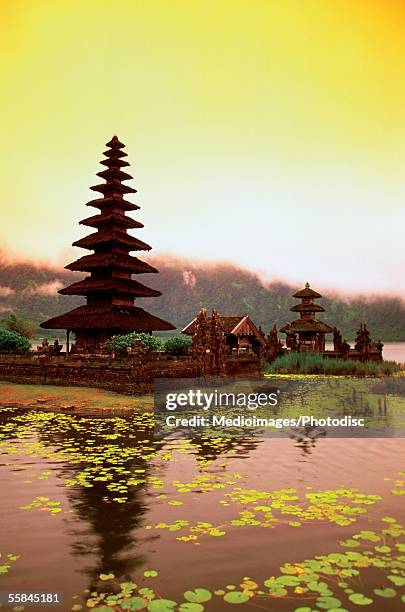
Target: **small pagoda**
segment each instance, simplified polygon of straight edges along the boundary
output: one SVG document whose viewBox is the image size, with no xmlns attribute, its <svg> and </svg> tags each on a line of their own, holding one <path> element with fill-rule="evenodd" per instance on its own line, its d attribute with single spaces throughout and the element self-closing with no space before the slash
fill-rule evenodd
<svg viewBox="0 0 405 612">
<path fill-rule="evenodd" d="M 138 210 L 139 206 L 124 199 L 125 194 L 137 193 L 135 189 L 122 183 L 134 177 L 121 169 L 130 165 L 124 158 L 128 156 L 123 150 L 125 146 L 115 134 L 107 145 L 108 149 L 104 153 L 105 158 L 100 163 L 107 168 L 96 174 L 106 181 L 90 188 L 103 196 L 89 201 L 86 206 L 97 208 L 100 212 L 83 220 L 79 224 L 97 229 L 93 233 L 73 243 L 72 245 L 93 251 L 66 266 L 68 270 L 91 273 L 85 279 L 74 283 L 58 292 L 63 295 L 77 295 L 86 297 L 86 304 L 40 324 L 43 329 L 67 329 L 67 341 L 66 352 L 69 353 L 69 333 L 74 332 L 76 340 L 76 349 L 93 352 L 114 335 L 132 332 L 147 332 L 176 329 L 172 324 L 149 313 L 134 304 L 134 298 L 156 297 L 162 295 L 159 291 L 152 289 L 133 279 L 132 275 L 159 272 L 153 267 L 128 253 L 135 251 L 149 251 L 151 246 L 127 233 L 128 229 L 142 229 L 143 224 L 126 215 L 126 211 Z"/>
<path fill-rule="evenodd" d="M 325 312 L 325 308 L 313 301 L 322 297 L 319 293 L 310 288 L 310 284 L 307 281 L 304 288 L 293 295 L 294 298 L 301 299 L 301 303 L 294 305 L 289 311 L 299 313 L 300 317 L 283 327 L 280 331 L 286 334 L 286 345 L 288 349 L 303 352 L 325 352 L 325 334 L 333 333 L 336 329 L 317 319 L 316 318 L 316 313 Z"/>
</svg>

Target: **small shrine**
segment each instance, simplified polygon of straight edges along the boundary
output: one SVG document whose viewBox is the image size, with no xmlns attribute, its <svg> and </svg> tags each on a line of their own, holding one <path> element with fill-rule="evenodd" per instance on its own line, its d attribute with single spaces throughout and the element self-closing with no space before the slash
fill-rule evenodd
<svg viewBox="0 0 405 612">
<path fill-rule="evenodd" d="M 332 327 L 316 318 L 317 313 L 325 312 L 324 308 L 315 301 L 323 296 L 313 290 L 307 281 L 304 288 L 294 294 L 293 297 L 302 300 L 289 310 L 300 314 L 300 316 L 280 329 L 281 333 L 286 333 L 285 348 L 278 339 L 277 330 L 274 325 L 266 340 L 266 357 L 270 361 L 287 352 L 318 353 L 325 357 L 377 362 L 382 360 L 383 343 L 373 341 L 365 323 L 361 323 L 356 335 L 353 349 L 336 327 Z M 333 348 L 326 348 L 325 338 L 326 334 L 333 334 Z"/>
<path fill-rule="evenodd" d="M 313 301 L 323 296 L 309 287 L 311 285 L 307 282 L 304 288 L 294 294 L 293 297 L 301 300 L 301 303 L 295 305 L 289 310 L 299 314 L 299 318 L 286 325 L 279 330 L 286 335 L 286 347 L 292 350 L 298 350 L 301 352 L 325 352 L 325 335 L 333 333 L 335 329 L 316 318 L 316 313 L 325 312 L 325 308 Z"/>
<path fill-rule="evenodd" d="M 213 311 L 214 321 L 220 326 L 224 333 L 227 352 L 236 354 L 248 352 L 259 354 L 265 347 L 265 337 L 263 333 L 253 322 L 247 314 L 243 315 L 226 316 L 220 315 L 215 311 Z M 191 336 L 195 336 L 198 326 L 201 322 L 198 316 L 194 319 L 182 330 L 182 333 Z M 206 326 L 210 326 L 212 318 L 205 315 Z"/>
<path fill-rule="evenodd" d="M 144 285 L 137 280 L 132 280 L 132 275 L 158 272 L 154 267 L 129 254 L 132 251 L 149 251 L 151 246 L 127 233 L 127 229 L 139 229 L 144 225 L 130 217 L 125 212 L 138 210 L 139 206 L 123 198 L 127 194 L 136 193 L 135 189 L 122 183 L 133 177 L 121 169 L 130 165 L 124 158 L 128 155 L 123 150 L 125 146 L 115 135 L 108 143 L 101 165 L 107 167 L 96 174 L 106 181 L 90 188 L 94 191 L 100 193 L 102 197 L 88 201 L 87 206 L 97 208 L 100 212 L 83 220 L 79 224 L 96 229 L 93 233 L 76 241 L 73 245 L 93 252 L 80 258 L 65 267 L 71 271 L 86 272 L 91 275 L 58 291 L 64 295 L 78 295 L 86 297 L 86 304 L 61 315 L 41 323 L 41 327 L 48 329 L 67 329 L 67 353 L 69 353 L 69 333 L 74 332 L 76 340 L 75 350 L 94 351 L 114 335 L 128 333 L 133 331 L 150 333 L 155 330 L 171 330 L 175 328 L 172 324 L 149 313 L 134 304 L 134 298 L 151 297 L 159 297 L 161 293 Z"/>
</svg>

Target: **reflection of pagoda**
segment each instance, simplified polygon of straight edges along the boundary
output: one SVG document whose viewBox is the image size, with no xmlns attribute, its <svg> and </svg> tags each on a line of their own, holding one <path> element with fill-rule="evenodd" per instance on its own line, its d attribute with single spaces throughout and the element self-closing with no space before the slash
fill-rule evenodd
<svg viewBox="0 0 405 612">
<path fill-rule="evenodd" d="M 162 295 L 158 292 L 132 279 L 132 274 L 158 272 L 155 268 L 135 257 L 128 255 L 132 251 L 150 250 L 150 246 L 127 233 L 127 229 L 142 228 L 142 224 L 125 215 L 126 211 L 137 210 L 138 206 L 124 199 L 125 194 L 137 192 L 121 182 L 133 177 L 120 169 L 130 164 L 121 158 L 128 156 L 123 150 L 124 146 L 115 135 L 107 145 L 108 149 L 104 154 L 106 158 L 100 162 L 107 168 L 97 174 L 107 182 L 91 187 L 93 191 L 100 192 L 103 197 L 90 201 L 87 205 L 99 209 L 100 213 L 81 221 L 81 225 L 85 225 L 98 230 L 72 244 L 95 252 L 82 257 L 66 267 L 73 271 L 90 272 L 90 276 L 59 291 L 63 295 L 85 295 L 88 303 L 62 315 L 42 323 L 41 327 L 49 329 L 67 329 L 67 339 L 71 330 L 75 333 L 77 347 L 95 347 L 104 342 L 113 335 L 132 331 L 145 332 L 174 329 L 173 325 L 133 305 L 135 297 L 149 297 Z"/>
<path fill-rule="evenodd" d="M 287 347 L 293 350 L 298 350 L 302 352 L 321 352 L 325 351 L 325 334 L 335 332 L 333 328 L 323 322 L 316 319 L 316 313 L 326 311 L 322 306 L 314 302 L 315 299 L 323 297 L 318 293 L 311 289 L 309 283 L 305 283 L 305 288 L 292 295 L 296 298 L 301 299 L 301 303 L 294 306 L 290 309 L 293 312 L 299 312 L 300 318 L 295 320 L 283 327 L 280 331 L 287 334 L 286 343 Z"/>
</svg>

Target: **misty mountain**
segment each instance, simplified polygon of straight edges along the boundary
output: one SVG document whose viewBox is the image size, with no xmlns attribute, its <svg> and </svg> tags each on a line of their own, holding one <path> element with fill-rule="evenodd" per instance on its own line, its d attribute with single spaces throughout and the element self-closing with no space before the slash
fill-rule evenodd
<svg viewBox="0 0 405 612">
<path fill-rule="evenodd" d="M 264 283 L 256 273 L 227 264 L 207 264 L 163 259 L 154 257 L 147 260 L 160 270 L 160 274 L 143 275 L 142 282 L 162 292 L 162 297 L 137 300 L 138 305 L 182 328 L 193 318 L 202 306 L 210 310 L 215 308 L 222 314 L 249 314 L 253 321 L 267 332 L 274 323 L 279 327 L 297 317 L 288 310 L 297 302 L 291 295 L 302 287 L 294 287 L 282 282 Z M 85 276 L 44 265 L 36 265 L 30 262 L 10 262 L 0 259 L 0 318 L 10 313 L 32 320 L 37 326 L 42 321 L 71 309 L 84 303 L 84 298 L 58 295 L 57 290 Z M 318 300 L 327 311 L 319 317 L 326 322 L 339 328 L 348 340 L 353 339 L 360 322 L 366 322 L 374 338 L 386 341 L 405 341 L 405 303 L 397 297 L 358 297 L 346 298 L 329 296 Z M 322 287 L 313 287 L 321 293 Z"/>
</svg>

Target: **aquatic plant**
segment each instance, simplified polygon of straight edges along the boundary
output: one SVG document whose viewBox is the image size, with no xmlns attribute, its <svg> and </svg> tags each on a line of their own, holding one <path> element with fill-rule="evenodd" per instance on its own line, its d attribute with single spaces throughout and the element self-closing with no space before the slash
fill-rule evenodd
<svg viewBox="0 0 405 612">
<path fill-rule="evenodd" d="M 106 563 L 98 577 L 96 588 L 73 600 L 72 610 L 95 609 L 106 612 L 128 610 L 199 612 L 222 609 L 234 605 L 257 605 L 262 608 L 277 609 L 277 601 L 285 598 L 288 609 L 303 612 L 311 610 L 355 610 L 361 605 L 380 606 L 387 600 L 394 605 L 405 601 L 405 529 L 394 517 L 386 516 L 376 529 L 367 513 L 382 500 L 379 495 L 349 487 L 311 489 L 251 487 L 246 474 L 233 471 L 229 467 L 238 447 L 239 441 L 219 438 L 200 440 L 160 440 L 153 435 L 154 416 L 141 405 L 138 412 L 131 410 L 127 415 L 98 418 L 62 413 L 8 408 L 1 409 L 0 451 L 6 463 L 19 456 L 38 457 L 54 465 L 52 472 L 42 466 L 35 475 L 31 473 L 32 467 L 14 472 L 16 479 L 23 472 L 32 479 L 45 480 L 56 472 L 59 483 L 70 489 L 89 492 L 92 503 L 101 500 L 120 514 L 131 509 L 131 492 L 140 489 L 149 491 L 163 509 L 165 522 L 148 525 L 143 522 L 137 526 L 139 531 L 162 530 L 178 547 L 220 542 L 239 536 L 241 529 L 305 529 L 307 525 L 331 524 L 340 531 L 339 544 L 324 554 L 308 559 L 286 560 L 273 575 L 262 575 L 259 580 L 246 575 L 225 587 L 197 581 L 179 594 L 160 593 L 160 583 L 165 584 L 157 559 L 123 583 L 115 568 Z M 50 498 L 30 494 L 21 511 L 43 512 L 47 520 L 62 523 L 66 504 Z M 198 457 L 198 472 L 187 477 L 167 478 L 164 469 L 166 463 L 181 460 L 197 463 L 196 455 L 203 449 L 205 454 Z M 189 511 L 198 493 L 213 501 L 214 516 L 197 517 Z M 387 495 L 401 496 L 405 490 L 405 471 L 391 476 Z M 216 464 L 220 469 L 211 470 L 211 459 L 217 451 L 226 453 Z M 218 519 L 221 505 L 225 507 L 224 520 Z M 356 532 L 351 530 L 359 518 L 362 522 Z M 369 383 L 363 380 L 355 383 L 362 388 Z M 10 571 L 10 558 L 3 563 Z"/>
<path fill-rule="evenodd" d="M 214 590 L 199 586 L 185 591 L 181 601 L 162 598 L 157 592 L 155 587 L 140 586 L 135 582 L 120 583 L 120 592 L 110 590 L 108 581 L 115 579 L 114 574 L 99 576 L 103 580 L 107 580 L 105 592 L 91 592 L 90 597 L 85 597 L 85 606 L 106 612 L 117 610 L 146 610 L 150 612 L 176 610 L 190 612 L 201 612 L 206 609 L 215 611 L 221 601 L 232 605 L 255 604 L 261 609 L 266 601 L 272 610 L 276 600 L 287 598 L 291 605 L 289 609 L 298 612 L 310 612 L 314 610 L 344 611 L 353 610 L 352 606 L 384 605 L 385 599 L 405 603 L 405 529 L 395 518 L 388 516 L 382 519 L 383 526 L 377 531 L 365 530 L 354 533 L 351 538 L 340 542 L 340 550 L 300 561 L 283 563 L 279 568 L 279 574 L 266 578 L 262 585 L 248 576 L 243 577 L 239 585 L 230 584 Z M 369 581 L 370 571 L 378 573 L 377 586 L 371 587 Z M 144 577 L 155 576 L 156 572 L 146 571 Z M 71 610 L 81 610 L 80 604 L 75 604 Z"/>
<path fill-rule="evenodd" d="M 265 373 L 292 374 L 317 374 L 340 375 L 367 376 L 374 376 L 374 377 L 391 375 L 401 369 L 401 365 L 391 361 L 373 362 L 369 361 L 363 362 L 350 360 L 326 358 L 318 354 L 300 353 L 290 352 L 279 357 L 270 364 L 266 364 L 265 369 Z"/>
<path fill-rule="evenodd" d="M 20 558 L 16 555 L 11 553 L 7 554 L 4 557 L 0 552 L 0 578 L 8 573 L 10 569 L 12 564 Z"/>
</svg>

